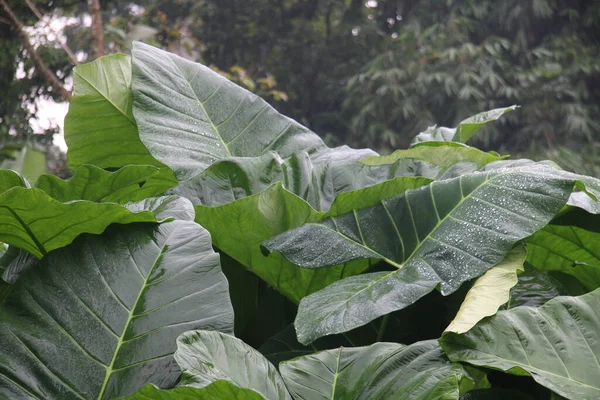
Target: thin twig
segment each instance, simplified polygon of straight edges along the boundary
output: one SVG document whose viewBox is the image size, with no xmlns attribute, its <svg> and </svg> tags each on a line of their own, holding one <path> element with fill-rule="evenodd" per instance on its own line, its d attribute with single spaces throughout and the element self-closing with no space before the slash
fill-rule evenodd
<svg viewBox="0 0 600 400">
<path fill-rule="evenodd" d="M 52 86 L 53 90 L 61 95 L 66 100 L 71 100 L 71 93 L 65 88 L 63 84 L 51 70 L 46 65 L 37 52 L 35 48 L 30 41 L 30 37 L 25 30 L 23 24 L 9 6 L 5 0 L 0 0 L 0 4 L 12 22 L 12 24 L 18 32 L 24 47 L 34 62 L 37 68 L 46 78 Z"/>
</svg>

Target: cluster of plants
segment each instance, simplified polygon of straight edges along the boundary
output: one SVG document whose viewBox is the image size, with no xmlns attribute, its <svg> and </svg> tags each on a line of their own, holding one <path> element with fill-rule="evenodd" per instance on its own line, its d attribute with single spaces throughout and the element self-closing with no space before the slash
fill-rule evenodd
<svg viewBox="0 0 600 400">
<path fill-rule="evenodd" d="M 540 398 L 596 399 L 600 397 L 600 180 L 562 170 L 555 163 L 513 159 L 465 145 L 481 126 L 516 108 L 490 110 L 463 121 L 456 128 L 432 127 L 415 137 L 409 149 L 382 156 L 369 149 L 330 148 L 312 131 L 280 114 L 258 97 L 203 66 L 142 43 L 135 43 L 132 56 L 112 55 L 75 68 L 73 96 L 65 124 L 71 180 L 43 174 L 33 185 L 13 170 L 0 170 L 0 240 L 7 244 L 0 259 L 0 398 L 15 399 L 349 399 L 517 399 Z"/>
</svg>

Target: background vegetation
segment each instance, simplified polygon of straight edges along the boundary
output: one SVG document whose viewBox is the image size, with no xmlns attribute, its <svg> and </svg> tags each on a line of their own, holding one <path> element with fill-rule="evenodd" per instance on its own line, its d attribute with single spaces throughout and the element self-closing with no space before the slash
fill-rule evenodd
<svg viewBox="0 0 600 400">
<path fill-rule="evenodd" d="M 34 136 L 30 121 L 46 103 L 40 97 L 61 101 L 69 96 L 43 70 L 42 63 L 68 90 L 74 65 L 107 53 L 129 52 L 132 39 L 146 41 L 187 58 L 209 64 L 266 99 L 280 111 L 305 124 L 333 145 L 346 143 L 354 147 L 371 147 L 385 153 L 406 146 L 411 137 L 431 125 L 452 126 L 479 111 L 518 103 L 522 108 L 480 134 L 477 145 L 540 159 L 551 158 L 575 171 L 598 176 L 600 93 L 600 3 L 591 1 L 537 0 L 495 2 L 410 0 L 172 0 L 104 1 L 96 14 L 93 1 L 57 0 L 2 0 L 0 15 L 0 91 L 1 143 L 44 141 L 43 136 Z M 62 170 L 61 157 L 53 153 L 51 171 Z"/>
</svg>

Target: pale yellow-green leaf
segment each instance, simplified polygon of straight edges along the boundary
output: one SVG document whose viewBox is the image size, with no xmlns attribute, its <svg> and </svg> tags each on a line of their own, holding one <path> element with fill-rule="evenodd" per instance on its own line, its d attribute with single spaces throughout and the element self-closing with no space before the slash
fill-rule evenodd
<svg viewBox="0 0 600 400">
<path fill-rule="evenodd" d="M 517 273 L 524 271 L 523 264 L 526 258 L 526 250 L 521 244 L 512 249 L 501 262 L 477 279 L 467 294 L 455 318 L 446 329 L 445 332 L 454 332 L 460 334 L 464 333 L 468 331 L 484 318 L 495 314 L 501 305 L 506 303 L 510 297 L 510 290 L 517 284 L 518 280 Z"/>
</svg>

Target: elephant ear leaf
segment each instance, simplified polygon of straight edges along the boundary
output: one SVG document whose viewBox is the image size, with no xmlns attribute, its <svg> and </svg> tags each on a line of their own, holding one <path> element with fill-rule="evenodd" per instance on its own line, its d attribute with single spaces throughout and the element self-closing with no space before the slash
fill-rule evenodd
<svg viewBox="0 0 600 400">
<path fill-rule="evenodd" d="M 446 329 L 445 332 L 463 333 L 469 330 L 485 317 L 493 315 L 497 312 L 500 306 L 508 302 L 511 296 L 511 289 L 518 283 L 518 278 L 517 274 L 524 271 L 524 264 L 526 257 L 526 253 L 525 249 L 521 244 L 512 249 L 500 263 L 489 270 L 477 279 L 467 294 L 455 318 Z"/>
<path fill-rule="evenodd" d="M 258 393 L 250 389 L 240 388 L 230 381 L 224 380 L 220 380 L 202 388 L 186 386 L 182 386 L 167 390 L 163 390 L 151 384 L 145 386 L 138 391 L 135 395 L 120 399 L 122 400 L 221 400 L 228 399 L 251 400 L 264 400 L 265 398 Z"/>
<path fill-rule="evenodd" d="M 600 330 L 600 288 L 593 292 L 577 297 L 557 297 L 538 308 L 528 307 L 517 307 L 513 309 L 499 312 L 494 316 L 481 322 L 465 334 L 445 333 L 440 340 L 442 347 L 451 360 L 504 371 L 517 375 L 531 375 L 535 381 L 564 397 L 571 399 L 600 399 L 600 342 L 597 335 Z"/>
<path fill-rule="evenodd" d="M 233 156 L 255 157 L 273 150 L 285 158 L 300 150 L 310 152 L 325 145 L 318 136 L 294 121 L 281 115 L 265 101 L 203 65 L 189 61 L 146 44 L 135 42 L 133 48 L 133 73 L 132 77 L 133 97 L 133 114 L 138 123 L 140 138 L 152 155 L 172 169 L 180 181 L 190 180 L 216 161 Z"/>
<path fill-rule="evenodd" d="M 251 389 L 268 399 L 291 399 L 283 381 L 276 369 L 265 357 L 248 345 L 233 336 L 218 332 L 204 331 L 190 331 L 181 335 L 177 341 L 178 348 L 175 358 L 182 370 L 181 385 L 190 386 L 199 388 L 206 387 L 215 381 L 226 380 L 231 382 L 242 388 Z"/>
<path fill-rule="evenodd" d="M 102 235 L 82 235 L 70 246 L 52 252 L 13 285 L 0 310 L 0 398 L 79 399 L 110 399 L 131 395 L 148 383 L 170 388 L 179 378 L 180 373 L 173 357 L 177 337 L 185 331 L 198 328 L 233 332 L 233 310 L 230 302 L 227 281 L 220 268 L 218 255 L 212 249 L 209 233 L 193 221 L 174 221 L 160 225 L 112 226 Z"/>
<path fill-rule="evenodd" d="M 413 140 L 411 145 L 416 145 L 420 143 L 433 141 L 440 142 L 448 142 L 465 143 L 472 138 L 473 135 L 486 124 L 498 119 L 507 112 L 515 110 L 518 107 L 514 105 L 513 106 L 495 109 L 477 114 L 464 120 L 455 128 L 438 127 L 434 126 L 430 127 L 425 131 L 417 135 Z"/>
<path fill-rule="evenodd" d="M 300 342 L 305 344 L 325 335 L 344 332 L 365 324 L 380 316 L 407 307 L 439 286 L 443 296 L 452 293 L 465 281 L 479 276 L 501 261 L 516 242 L 529 236 L 547 224 L 565 204 L 578 177 L 540 164 L 528 167 L 496 170 L 485 173 L 472 173 L 453 179 L 438 181 L 385 200 L 373 206 L 359 209 L 315 223 L 310 223 L 286 232 L 263 243 L 263 252 L 278 251 L 290 261 L 304 268 L 319 268 L 365 258 L 384 260 L 399 269 L 391 272 L 378 272 L 346 278 L 304 298 L 301 302 L 295 324 Z"/>
<path fill-rule="evenodd" d="M 68 159 L 71 169 L 86 164 L 94 165 L 101 168 L 118 168 L 130 165 L 152 165 L 159 168 L 159 172 L 150 178 L 144 186 L 149 192 L 148 197 L 161 193 L 177 184 L 173 171 L 155 159 L 148 151 L 140 140 L 137 125 L 132 112 L 132 86 L 131 57 L 121 54 L 117 54 L 99 58 L 93 62 L 76 66 L 74 70 L 74 86 L 73 95 L 65 121 L 65 139 L 68 146 Z M 143 199 L 139 197 L 134 200 Z"/>
<path fill-rule="evenodd" d="M 401 344 L 380 342 L 366 347 L 347 348 L 341 347 L 337 349 L 323 351 L 280 363 L 280 370 L 286 384 L 295 398 L 320 400 L 337 399 L 398 399 L 402 398 L 421 399 L 457 399 L 459 392 L 459 382 L 463 374 L 460 364 L 450 363 L 444 355 L 436 341 L 431 340 L 417 343 L 407 346 Z"/>
</svg>

